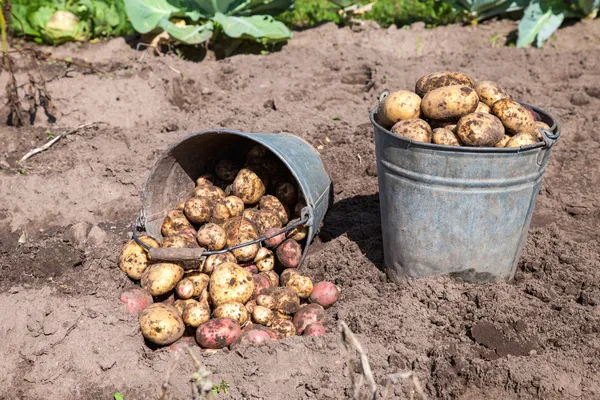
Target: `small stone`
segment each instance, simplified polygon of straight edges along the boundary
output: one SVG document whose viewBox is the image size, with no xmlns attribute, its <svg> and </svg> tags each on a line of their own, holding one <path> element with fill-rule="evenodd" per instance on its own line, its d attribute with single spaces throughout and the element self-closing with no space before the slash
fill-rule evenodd
<svg viewBox="0 0 600 400">
<path fill-rule="evenodd" d="M 66 238 L 71 242 L 76 245 L 81 245 L 85 244 L 90 226 L 87 222 L 80 222 L 71 226 L 69 230 L 66 235 Z"/>
<path fill-rule="evenodd" d="M 19 292 L 19 289 L 16 287 L 11 287 L 9 290 L 9 294 L 15 294 Z"/>
<path fill-rule="evenodd" d="M 201 90 L 201 94 L 204 95 L 209 95 L 213 93 L 213 90 L 209 88 L 205 87 L 204 86 Z"/>
<path fill-rule="evenodd" d="M 91 229 L 88 235 L 88 241 L 89 245 L 94 247 L 97 246 L 101 245 L 103 243 L 106 236 L 106 232 L 96 225 L 94 225 Z"/>
<path fill-rule="evenodd" d="M 576 106 L 582 106 L 586 105 L 590 103 L 590 99 L 589 98 L 586 94 L 579 92 L 574 94 L 571 97 L 571 104 L 575 105 Z"/>
</svg>

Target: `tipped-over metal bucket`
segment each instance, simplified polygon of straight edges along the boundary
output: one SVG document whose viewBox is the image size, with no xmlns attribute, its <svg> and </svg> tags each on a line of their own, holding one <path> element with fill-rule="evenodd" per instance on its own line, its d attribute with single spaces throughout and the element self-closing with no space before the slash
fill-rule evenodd
<svg viewBox="0 0 600 400">
<path fill-rule="evenodd" d="M 257 144 L 263 145 L 282 161 L 296 180 L 306 202 L 301 218 L 307 221 L 305 225 L 309 227 L 304 250 L 303 259 L 312 240 L 317 233 L 328 208 L 333 200 L 332 184 L 318 153 L 309 143 L 294 135 L 283 133 L 278 134 L 268 133 L 248 133 L 232 130 L 206 130 L 190 134 L 164 152 L 151 170 L 142 194 L 143 206 L 140 221 L 149 235 L 162 243 L 161 225 L 168 211 L 172 210 L 183 201 L 191 197 L 195 184 L 195 180 L 222 159 L 231 159 L 243 162 L 248 150 Z M 195 249 L 178 249 L 170 248 L 163 251 L 175 252 L 179 251 L 186 258 L 185 253 L 193 254 Z"/>
<path fill-rule="evenodd" d="M 543 133 L 543 141 L 534 145 L 518 148 L 492 148 L 456 147 L 414 142 L 394 134 L 376 123 L 376 109 L 370 114 L 375 136 L 385 266 L 388 277 L 396 282 L 405 278 L 450 274 L 472 282 L 503 280 L 510 281 L 514 276 L 521 250 L 525 243 L 527 232 L 552 147 L 560 135 L 559 126 L 550 115 L 534 107 L 529 106 L 540 115 L 542 120 L 552 128 Z"/>
</svg>

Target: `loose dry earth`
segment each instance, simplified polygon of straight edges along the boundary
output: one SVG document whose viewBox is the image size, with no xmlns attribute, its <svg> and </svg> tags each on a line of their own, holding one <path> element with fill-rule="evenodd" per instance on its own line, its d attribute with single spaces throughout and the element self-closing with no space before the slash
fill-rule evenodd
<svg viewBox="0 0 600 400">
<path fill-rule="evenodd" d="M 0 161 L 11 166 L 0 171 L 0 316 L 0 399 L 109 399 L 118 390 L 129 400 L 156 398 L 173 354 L 166 349 L 151 350 L 143 342 L 135 316 L 126 313 L 117 299 L 121 290 L 132 285 L 117 267 L 117 255 L 131 231 L 131 223 L 140 208 L 140 192 L 150 167 L 168 145 L 199 129 L 230 128 L 258 132 L 291 132 L 322 148 L 321 155 L 335 186 L 335 202 L 326 219 L 324 229 L 302 269 L 313 278 L 333 280 L 344 289 L 341 299 L 328 313 L 327 335 L 316 338 L 295 337 L 267 346 L 199 355 L 205 366 L 231 385 L 227 398 L 296 399 L 339 399 L 351 394 L 349 377 L 339 345 L 337 320 L 345 320 L 368 351 L 376 379 L 383 385 L 386 375 L 402 369 L 414 369 L 432 399 L 600 399 L 600 165 L 600 20 L 564 27 L 544 50 L 508 48 L 488 40 L 496 34 L 507 34 L 517 27 L 512 22 L 491 23 L 475 28 L 453 26 L 437 29 L 385 30 L 369 25 L 357 31 L 328 25 L 298 33 L 281 51 L 266 55 L 238 55 L 217 61 L 211 52 L 200 62 L 141 54 L 123 39 L 82 46 L 71 45 L 51 50 L 55 56 L 83 58 L 109 73 L 110 77 L 58 65 L 43 66 L 42 72 L 59 108 L 56 124 L 50 126 L 40 111 L 34 128 L 0 128 Z M 367 114 L 383 88 L 412 88 L 418 76 L 445 69 L 462 71 L 475 77 L 497 80 L 518 98 L 555 114 L 562 126 L 562 136 L 551 157 L 515 282 L 476 286 L 447 278 L 419 279 L 397 286 L 387 281 L 381 270 L 382 252 L 373 137 Z M 80 130 L 34 158 L 17 174 L 16 159 L 47 140 L 47 129 L 61 134 L 88 122 L 102 123 Z M 189 399 L 191 363 L 186 359 L 174 372 L 171 392 L 176 399 Z M 395 398 L 405 398 L 411 388 L 407 382 L 396 384 Z M 24 83 L 26 65 L 20 65 L 19 80 Z"/>
</svg>

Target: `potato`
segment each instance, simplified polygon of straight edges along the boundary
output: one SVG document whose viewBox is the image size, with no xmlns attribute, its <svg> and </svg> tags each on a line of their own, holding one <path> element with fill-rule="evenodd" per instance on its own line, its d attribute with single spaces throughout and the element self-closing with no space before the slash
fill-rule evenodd
<svg viewBox="0 0 600 400">
<path fill-rule="evenodd" d="M 235 344 L 235 346 L 245 346 L 250 344 L 259 345 L 263 344 L 267 342 L 276 341 L 277 339 L 273 337 L 273 335 L 268 332 L 264 330 L 258 329 L 249 329 L 248 331 L 244 332 L 240 338 Z"/>
<path fill-rule="evenodd" d="M 215 177 L 212 174 L 206 173 L 201 175 L 196 179 L 196 186 L 213 185 L 215 181 Z"/>
<path fill-rule="evenodd" d="M 270 155 L 270 151 L 265 147 L 264 146 L 259 144 L 254 146 L 248 151 L 247 156 L 247 162 L 250 162 L 254 160 L 259 160 L 265 158 Z"/>
<path fill-rule="evenodd" d="M 444 128 L 454 132 L 455 130 L 458 119 L 452 119 L 454 120 L 447 121 L 433 120 L 429 120 L 427 121 L 431 128 L 433 129 L 440 128 Z"/>
<path fill-rule="evenodd" d="M 198 303 L 198 301 L 194 299 L 188 299 L 182 300 L 184 299 L 179 299 L 174 301 L 173 305 L 178 311 L 180 315 L 183 315 L 185 308 L 188 304 L 191 304 Z"/>
<path fill-rule="evenodd" d="M 262 183 L 265 189 L 269 187 L 270 183 L 270 176 L 266 169 L 261 165 L 259 164 L 250 164 L 243 167 L 246 169 L 252 172 L 257 176 L 258 176 Z M 261 162 L 262 164 L 262 159 Z"/>
<path fill-rule="evenodd" d="M 232 190 L 234 195 L 242 200 L 244 204 L 256 204 L 264 194 L 266 189 L 264 183 L 256 173 L 247 168 L 243 168 L 238 173 L 233 183 Z"/>
<path fill-rule="evenodd" d="M 219 250 L 224 249 L 227 243 L 227 239 L 225 231 L 222 227 L 216 224 L 212 223 L 208 223 L 201 228 L 198 232 L 197 236 L 197 240 L 200 245 L 201 246 L 210 250 Z"/>
<path fill-rule="evenodd" d="M 254 300 L 249 300 L 245 305 L 245 307 L 249 314 L 252 314 L 254 310 L 257 305 L 256 301 Z"/>
<path fill-rule="evenodd" d="M 217 318 L 208 321 L 197 327 L 196 334 L 196 341 L 201 347 L 209 349 L 220 349 L 228 346 L 238 339 L 241 334 L 241 329 L 238 323 L 228 318 Z"/>
<path fill-rule="evenodd" d="M 275 319 L 284 320 L 289 320 L 291 321 L 293 317 L 292 316 L 292 315 L 284 313 L 278 310 L 274 310 Z"/>
<path fill-rule="evenodd" d="M 468 146 L 485 147 L 494 147 L 503 137 L 505 132 L 501 121 L 494 115 L 486 113 L 472 113 L 461 118 L 457 124 L 456 133 L 458 137 L 463 144 Z"/>
<path fill-rule="evenodd" d="M 147 268 L 149 261 L 149 255 L 145 249 L 132 239 L 124 246 L 119 258 L 119 268 L 126 273 L 129 278 L 137 280 L 141 278 L 143 271 Z M 155 240 L 148 236 L 138 236 L 141 242 L 152 248 L 156 248 L 160 246 Z"/>
<path fill-rule="evenodd" d="M 228 205 L 223 197 L 223 199 L 218 199 L 213 201 L 212 204 L 210 222 L 215 223 L 221 225 L 226 221 L 232 217 Z"/>
<path fill-rule="evenodd" d="M 168 212 L 165 218 L 161 228 L 161 233 L 166 237 L 178 234 L 185 230 L 193 229 L 193 227 L 184 214 L 184 212 L 179 210 L 173 210 Z"/>
<path fill-rule="evenodd" d="M 209 275 L 206 274 L 199 271 L 190 271 L 185 274 L 185 278 L 191 280 L 194 285 L 194 290 L 193 297 L 197 297 L 200 296 L 203 290 L 206 289 L 209 283 L 210 279 Z"/>
<path fill-rule="evenodd" d="M 259 306 L 265 307 L 270 309 L 273 310 L 276 308 L 276 302 L 274 298 L 274 297 L 268 295 L 262 294 L 261 294 L 256 297 L 256 304 Z"/>
<path fill-rule="evenodd" d="M 264 247 L 259 249 L 254 259 L 254 262 L 259 272 L 264 272 L 269 271 L 274 269 L 275 263 L 275 259 L 274 255 L 272 251 Z"/>
<path fill-rule="evenodd" d="M 186 217 L 191 221 L 195 223 L 200 224 L 207 222 L 211 218 L 212 208 L 212 200 L 206 197 L 192 197 L 184 203 L 184 212 Z"/>
<path fill-rule="evenodd" d="M 533 133 L 527 133 L 519 133 L 515 135 L 506 143 L 505 148 L 513 148 L 527 146 L 532 145 L 538 143 L 538 140 Z"/>
<path fill-rule="evenodd" d="M 244 326 L 249 319 L 249 315 L 247 310 L 243 304 L 235 301 L 230 301 L 222 304 L 215 308 L 214 313 L 214 318 L 228 318 L 233 320 L 240 324 L 240 326 Z"/>
<path fill-rule="evenodd" d="M 175 210 L 184 211 L 185 205 L 186 202 L 184 201 L 180 203 L 176 206 Z"/>
<path fill-rule="evenodd" d="M 229 195 L 231 196 L 224 197 L 223 201 L 229 212 L 230 217 L 236 217 L 242 215 L 244 208 L 244 204 L 242 200 L 238 197 Z"/>
<path fill-rule="evenodd" d="M 241 264 L 240 266 L 252 274 L 257 274 L 260 272 L 255 264 L 248 263 L 246 264 Z"/>
<path fill-rule="evenodd" d="M 305 239 L 308 233 L 308 229 L 309 228 L 304 225 L 300 225 L 296 227 L 287 232 L 286 237 L 287 235 L 287 238 L 293 239 L 299 242 Z M 298 222 L 297 218 L 296 220 L 292 220 L 288 226 L 294 223 Z"/>
<path fill-rule="evenodd" d="M 313 288 L 313 284 L 312 280 L 308 277 L 297 274 L 298 275 L 293 275 L 288 279 L 286 283 L 286 287 L 291 288 L 298 296 L 298 297 L 302 299 L 307 298 L 311 295 Z"/>
<path fill-rule="evenodd" d="M 456 85 L 462 85 L 470 88 L 474 88 L 474 81 L 466 75 L 461 73 L 445 71 L 443 72 L 437 72 L 422 77 L 417 80 L 415 87 L 415 93 L 422 98 L 429 92 L 435 89 L 447 86 Z"/>
<path fill-rule="evenodd" d="M 203 289 L 199 297 L 198 296 L 198 301 L 207 305 L 209 305 L 210 298 L 209 296 L 208 287 L 207 287 Z"/>
<path fill-rule="evenodd" d="M 325 329 L 322 324 L 316 323 L 310 323 L 305 329 L 303 333 L 303 336 L 319 336 L 325 334 Z"/>
<path fill-rule="evenodd" d="M 377 110 L 377 119 L 380 125 L 388 129 L 401 120 L 419 118 L 421 114 L 421 98 L 415 93 L 405 90 L 399 90 L 389 94 L 379 102 Z"/>
<path fill-rule="evenodd" d="M 538 140 L 542 141 L 543 139 L 544 141 L 543 136 L 540 130 L 544 129 L 542 130 L 550 131 L 550 127 L 545 123 L 541 121 L 535 121 L 534 125 L 535 129 L 535 134 L 538 139 Z"/>
<path fill-rule="evenodd" d="M 485 104 L 484 102 L 480 101 L 475 111 L 476 112 L 490 113 L 491 111 L 490 107 Z"/>
<path fill-rule="evenodd" d="M 193 196 L 196 197 L 203 197 L 212 200 L 226 197 L 224 191 L 220 187 L 213 185 L 201 185 L 203 186 L 198 186 L 194 189 Z"/>
<path fill-rule="evenodd" d="M 325 318 L 325 311 L 323 307 L 318 304 L 308 304 L 300 307 L 295 315 L 294 314 L 293 322 L 298 334 L 302 334 L 307 326 L 314 323 L 322 324 Z"/>
<path fill-rule="evenodd" d="M 159 345 L 168 345 L 173 343 L 182 337 L 185 329 L 183 321 L 177 310 L 172 306 L 160 303 L 155 303 L 142 310 L 139 316 L 139 322 L 142 334 L 147 340 Z"/>
<path fill-rule="evenodd" d="M 176 286 L 175 291 L 179 299 L 188 299 L 194 297 L 195 287 L 194 282 L 188 278 L 183 278 L 178 282 Z"/>
<path fill-rule="evenodd" d="M 309 301 L 320 305 L 326 309 L 328 308 L 336 302 L 340 294 L 341 290 L 338 286 L 330 282 L 323 281 L 318 283 L 314 285 L 313 290 L 309 298 Z"/>
<path fill-rule="evenodd" d="M 284 313 L 289 315 L 293 314 L 297 311 L 300 306 L 300 301 L 298 296 L 292 289 L 288 288 L 278 287 L 264 293 L 270 295 L 275 298 L 276 302 L 276 309 Z"/>
<path fill-rule="evenodd" d="M 276 253 L 278 261 L 286 268 L 298 268 L 302 257 L 302 249 L 300 245 L 295 240 L 291 239 L 286 239 L 281 245 L 277 247 Z"/>
<path fill-rule="evenodd" d="M 258 237 L 258 229 L 254 223 L 250 219 L 245 217 L 245 215 L 251 210 L 245 210 L 243 218 L 242 216 L 231 218 L 221 225 L 228 234 L 231 230 L 233 235 L 243 234 L 247 234 Z"/>
<path fill-rule="evenodd" d="M 273 311 L 265 307 L 259 306 L 257 305 L 254 309 L 252 313 L 252 319 L 255 323 L 266 326 L 270 326 L 274 319 Z"/>
<path fill-rule="evenodd" d="M 261 210 L 268 210 L 276 213 L 280 220 L 282 225 L 287 223 L 289 219 L 289 213 L 286 208 L 277 197 L 270 195 L 266 195 L 261 198 L 259 202 L 259 206 Z"/>
<path fill-rule="evenodd" d="M 242 303 L 246 303 L 251 297 L 255 288 L 254 280 L 251 274 L 236 264 L 232 263 L 223 263 L 216 268 L 210 277 L 209 289 L 210 299 L 215 306 L 218 306 L 229 301 L 236 301 Z"/>
<path fill-rule="evenodd" d="M 258 233 L 262 236 L 268 230 L 272 228 L 281 228 L 282 224 L 280 219 L 276 212 L 269 210 L 259 210 L 255 223 L 258 229 Z"/>
<path fill-rule="evenodd" d="M 298 198 L 298 192 L 296 189 L 295 185 L 288 182 L 285 182 L 278 185 L 275 190 L 275 197 L 280 200 L 281 203 L 289 205 L 295 204 Z"/>
<path fill-rule="evenodd" d="M 433 132 L 432 142 L 436 144 L 442 145 L 453 146 L 461 146 L 461 145 L 455 134 L 452 131 L 445 128 L 435 128 Z"/>
<path fill-rule="evenodd" d="M 239 167 L 234 161 L 230 160 L 220 160 L 215 166 L 215 173 L 218 178 L 226 182 L 232 182 L 236 177 L 239 171 Z"/>
<path fill-rule="evenodd" d="M 131 288 L 124 291 L 120 295 L 120 301 L 125 304 L 125 308 L 129 313 L 138 314 L 145 308 L 151 304 L 153 304 L 153 300 L 152 296 L 145 291 L 141 289 L 136 287 L 137 288 Z"/>
<path fill-rule="evenodd" d="M 209 255 L 204 262 L 202 266 L 202 272 L 208 275 L 211 275 L 215 268 L 219 265 L 226 262 L 235 263 L 236 261 L 235 256 L 230 252 L 225 252 L 225 253 Z"/>
<path fill-rule="evenodd" d="M 271 324 L 270 328 L 276 332 L 282 337 L 288 337 L 296 335 L 296 330 L 294 325 L 292 321 L 284 319 L 274 319 Z"/>
<path fill-rule="evenodd" d="M 260 214 L 260 210 L 257 208 L 248 208 L 250 209 L 245 209 L 242 214 L 244 218 L 252 222 L 252 224 L 256 227 L 256 231 L 258 234 L 258 227 L 256 222 Z"/>
<path fill-rule="evenodd" d="M 286 287 L 288 282 L 292 276 L 300 275 L 297 271 L 296 269 L 292 268 L 290 269 L 286 269 L 281 273 L 280 278 L 280 282 L 282 287 Z"/>
<path fill-rule="evenodd" d="M 430 143 L 432 138 L 432 131 L 430 126 L 424 120 L 420 119 L 409 119 L 400 121 L 393 126 L 390 131 L 393 133 L 413 141 L 419 142 Z"/>
<path fill-rule="evenodd" d="M 236 217 L 227 221 L 223 226 L 226 232 L 227 238 L 227 246 L 230 247 L 258 239 L 258 234 L 257 229 L 253 223 L 246 218 Z M 254 244 L 245 246 L 232 250 L 232 252 L 238 261 L 244 262 L 253 260 L 260 248 L 259 242 Z"/>
<path fill-rule="evenodd" d="M 270 238 L 267 239 L 263 242 L 266 247 L 270 248 L 274 248 L 280 245 L 286 238 L 286 233 L 282 233 Z M 268 237 L 275 234 L 281 230 L 280 228 L 271 228 L 264 232 L 263 236 Z"/>
<path fill-rule="evenodd" d="M 481 81 L 475 86 L 475 90 L 481 102 L 482 102 L 491 108 L 494 103 L 500 100 L 505 99 L 510 99 L 510 97 L 506 91 L 502 87 L 496 83 L 491 81 Z"/>
<path fill-rule="evenodd" d="M 251 298 L 255 298 L 259 295 L 272 288 L 271 280 L 266 276 L 264 275 L 255 274 L 257 275 L 252 275 L 252 278 L 254 282 L 254 290 Z"/>
<path fill-rule="evenodd" d="M 158 263 L 149 266 L 143 273 L 141 277 L 141 284 L 142 288 L 152 295 L 157 296 L 165 294 L 174 289 L 176 285 L 181 279 L 183 277 L 184 271 L 180 265 L 172 263 Z"/>
<path fill-rule="evenodd" d="M 505 134 L 503 137 L 494 147 L 505 147 L 508 142 L 511 138 L 511 136 Z"/>
<path fill-rule="evenodd" d="M 522 105 L 515 101 L 510 99 L 503 99 L 494 103 L 491 108 L 492 113 L 498 117 L 508 132 L 512 134 L 522 133 L 520 132 L 529 133 L 534 133 L 535 127 L 535 122 L 531 115 Z"/>
<path fill-rule="evenodd" d="M 294 207 L 294 214 L 293 214 L 295 218 L 300 218 L 302 213 L 302 210 L 307 206 L 305 200 L 303 199 L 299 201 L 298 202 Z"/>
<path fill-rule="evenodd" d="M 163 241 L 160 247 L 165 248 L 196 248 L 200 247 L 197 242 L 195 238 L 195 231 L 193 236 L 189 234 L 185 233 L 166 237 Z"/>
<path fill-rule="evenodd" d="M 182 314 L 182 318 L 184 322 L 187 326 L 196 327 L 210 320 L 211 312 L 208 304 L 201 302 L 194 302 L 186 305 Z"/>
<path fill-rule="evenodd" d="M 431 90 L 424 97 L 421 104 L 422 113 L 427 118 L 439 120 L 450 120 L 461 117 L 467 114 L 472 113 L 476 110 L 479 102 L 477 94 L 474 89 L 466 86 L 453 85 L 451 86 L 446 86 Z"/>
<path fill-rule="evenodd" d="M 261 271 L 260 275 L 265 276 L 270 280 L 272 287 L 276 287 L 279 286 L 279 276 L 275 271 L 271 270 L 268 271 L 262 272 Z"/>
</svg>

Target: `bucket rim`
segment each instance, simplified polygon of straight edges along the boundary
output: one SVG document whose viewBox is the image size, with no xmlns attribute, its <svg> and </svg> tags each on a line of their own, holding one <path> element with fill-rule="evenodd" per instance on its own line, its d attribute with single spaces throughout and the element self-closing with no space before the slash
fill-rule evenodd
<svg viewBox="0 0 600 400">
<path fill-rule="evenodd" d="M 418 148 L 448 152 L 463 153 L 472 153 L 491 154 L 510 153 L 514 154 L 539 150 L 544 148 L 548 149 L 553 146 L 560 136 L 560 127 L 553 115 L 535 106 L 523 102 L 519 102 L 520 104 L 528 107 L 538 114 L 547 117 L 545 119 L 553 122 L 549 130 L 543 129 L 543 141 L 532 145 L 517 147 L 516 148 L 494 147 L 451 146 L 420 142 L 414 141 L 392 133 L 391 131 L 385 128 L 378 123 L 375 118 L 377 107 L 370 111 L 369 117 L 371 122 L 376 129 L 392 137 L 396 140 L 407 143 L 412 148 Z"/>
</svg>

